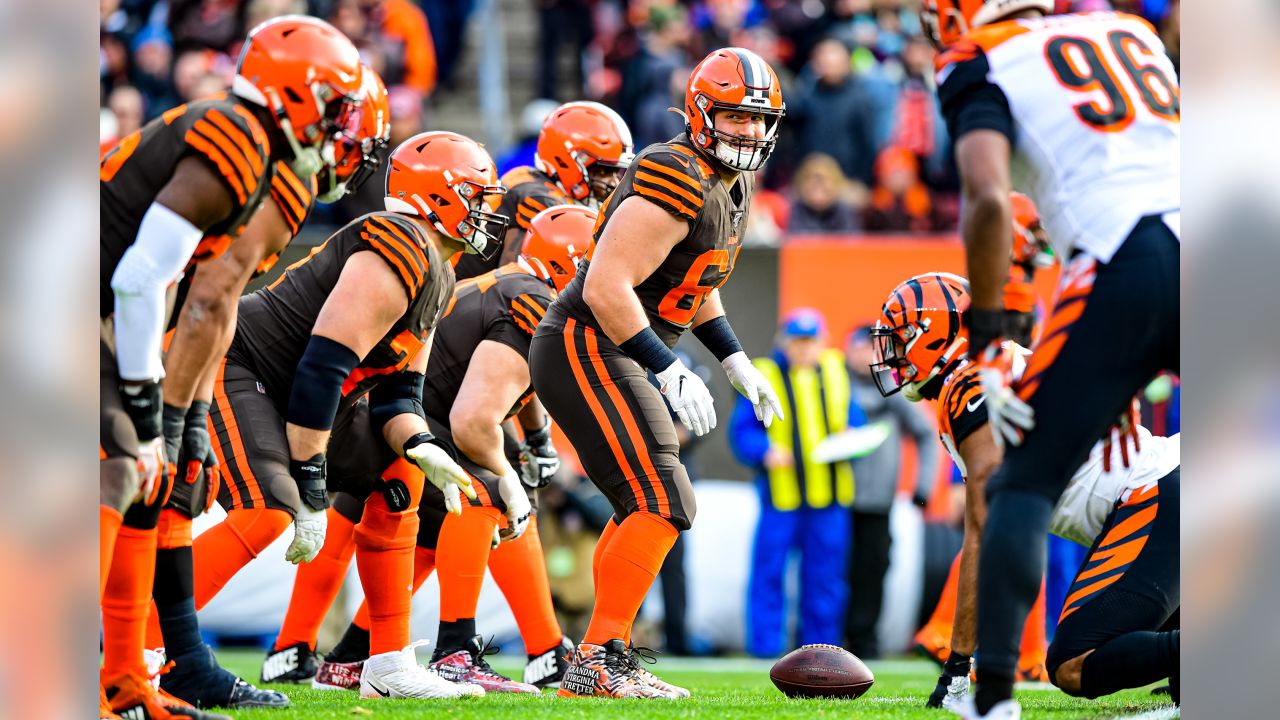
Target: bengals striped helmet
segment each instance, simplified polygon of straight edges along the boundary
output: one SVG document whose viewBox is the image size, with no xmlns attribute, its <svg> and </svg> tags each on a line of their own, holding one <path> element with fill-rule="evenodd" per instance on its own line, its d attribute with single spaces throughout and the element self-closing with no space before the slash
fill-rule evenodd
<svg viewBox="0 0 1280 720">
<path fill-rule="evenodd" d="M 597 217 L 597 211 L 586 207 L 573 205 L 557 205 L 543 210 L 532 219 L 522 244 L 518 262 L 525 269 L 554 288 L 558 292 L 563 291 L 576 274 L 578 265 L 592 240 L 592 233 Z"/>
<path fill-rule="evenodd" d="M 505 234 L 507 218 L 494 211 L 506 189 L 500 183 L 494 162 L 481 145 L 467 137 L 447 131 L 435 131 L 417 134 L 406 140 L 390 154 L 386 186 L 385 209 L 389 211 L 420 217 L 441 233 L 464 244 L 468 254 L 478 254 L 487 259 L 493 255 Z"/>
<path fill-rule="evenodd" d="M 535 162 L 538 169 L 550 176 L 571 199 L 581 202 L 591 198 L 601 203 L 617 185 L 623 173 L 634 158 L 633 141 L 627 125 L 615 111 L 599 103 L 587 101 L 562 104 L 545 119 L 536 145 Z"/>
<path fill-rule="evenodd" d="M 252 30 L 245 41 L 232 86 L 232 92 L 240 98 L 270 109 L 294 153 L 293 169 L 301 176 L 316 175 L 323 165 L 334 163 L 333 135 L 339 132 L 355 133 L 359 122 L 358 106 L 362 82 L 362 67 L 358 51 L 348 38 L 328 23 L 309 16 L 286 15 L 263 22 Z"/>
<path fill-rule="evenodd" d="M 713 51 L 694 68 L 687 84 L 685 100 L 686 130 L 694 146 L 729 168 L 741 171 L 759 170 L 774 148 L 781 119 L 786 111 L 778 78 L 771 67 L 755 53 L 743 48 L 731 47 Z M 765 129 L 762 138 L 751 138 L 716 130 L 713 118 L 717 111 L 734 111 L 764 115 Z"/>
<path fill-rule="evenodd" d="M 961 316 L 969 303 L 969 287 L 967 279 L 948 273 L 929 273 L 912 277 L 895 288 L 882 307 L 882 312 L 871 332 L 875 350 L 875 361 L 870 367 L 880 393 L 887 397 L 901 390 L 910 401 L 918 401 L 924 397 L 925 386 L 964 356 L 967 348 L 967 334 L 962 325 Z"/>
<path fill-rule="evenodd" d="M 1055 0 L 923 0 L 919 13 L 922 26 L 936 47 L 943 48 L 953 44 L 974 28 L 999 21 L 1015 13 L 1032 9 L 1039 10 L 1046 14 L 1052 14 Z"/>
</svg>

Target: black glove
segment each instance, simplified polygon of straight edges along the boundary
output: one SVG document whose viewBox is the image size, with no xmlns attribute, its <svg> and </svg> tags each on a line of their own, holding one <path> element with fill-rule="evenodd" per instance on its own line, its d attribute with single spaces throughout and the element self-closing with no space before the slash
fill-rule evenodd
<svg viewBox="0 0 1280 720">
<path fill-rule="evenodd" d="M 994 310 L 971 308 L 964 312 L 962 317 L 963 325 L 967 328 L 969 345 L 968 350 L 968 357 L 975 360 L 980 359 L 983 352 L 989 346 L 1008 336 L 1007 329 L 1007 314 L 1004 309 Z"/>
<path fill-rule="evenodd" d="M 942 674 L 939 678 L 936 685 L 927 702 L 927 708 L 944 708 L 944 699 L 951 695 L 955 701 L 968 693 L 969 678 L 972 668 L 972 661 L 970 656 L 952 653 L 944 665 Z"/>
<path fill-rule="evenodd" d="M 207 420 L 210 404 L 203 401 L 195 401 L 186 409 L 176 407 L 167 403 L 163 404 L 163 423 L 167 461 L 176 468 L 174 472 L 176 480 L 183 480 L 188 484 L 195 484 L 197 474 L 201 472 L 211 449 L 211 444 L 207 426 Z"/>
<path fill-rule="evenodd" d="M 1007 337 L 1023 347 L 1029 348 L 1032 343 L 1032 336 L 1035 325 L 1035 317 L 1033 313 L 1007 311 L 1006 320 Z"/>
<path fill-rule="evenodd" d="M 326 459 L 323 454 L 317 454 L 305 461 L 290 460 L 289 467 L 290 474 L 298 486 L 300 496 L 302 501 L 313 510 L 318 512 L 327 509 L 329 505 L 327 490 Z"/>
<path fill-rule="evenodd" d="M 557 451 L 551 441 L 550 423 L 546 423 L 542 429 L 528 433 L 520 449 L 520 474 L 522 483 L 532 489 L 539 489 L 549 484 L 559 470 L 560 464 Z"/>
<path fill-rule="evenodd" d="M 912 497 L 913 504 L 922 509 L 927 507 L 930 499 L 917 490 Z"/>
<path fill-rule="evenodd" d="M 133 424 L 139 441 L 145 443 L 162 435 L 162 391 L 160 383 L 148 381 L 143 383 L 121 383 L 119 387 L 124 410 Z"/>
</svg>

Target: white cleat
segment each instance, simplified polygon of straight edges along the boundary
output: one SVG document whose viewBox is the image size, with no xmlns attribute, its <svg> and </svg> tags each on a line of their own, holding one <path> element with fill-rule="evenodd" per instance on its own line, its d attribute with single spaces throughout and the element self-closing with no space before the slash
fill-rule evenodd
<svg viewBox="0 0 1280 720">
<path fill-rule="evenodd" d="M 371 656 L 365 663 L 360 678 L 360 697 L 368 699 L 389 698 L 444 699 L 464 697 L 479 697 L 485 694 L 483 688 L 477 685 L 450 682 L 418 662 L 414 651 L 416 647 L 428 644 L 428 641 L 417 641 L 401 650 Z"/>
<path fill-rule="evenodd" d="M 961 702 L 949 709 L 964 720 L 1020 720 L 1021 716 L 1020 706 L 1016 700 L 1011 699 L 999 702 L 995 705 L 984 715 L 978 713 L 972 696 L 966 696 Z"/>
<path fill-rule="evenodd" d="M 947 689 L 947 693 L 942 700 L 942 708 L 959 714 L 969 698 L 970 680 L 968 675 L 952 677 Z"/>
</svg>

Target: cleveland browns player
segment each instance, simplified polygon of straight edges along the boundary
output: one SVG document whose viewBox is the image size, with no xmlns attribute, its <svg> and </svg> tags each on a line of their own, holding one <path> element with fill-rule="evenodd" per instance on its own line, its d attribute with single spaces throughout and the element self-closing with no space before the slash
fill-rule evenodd
<svg viewBox="0 0 1280 720">
<path fill-rule="evenodd" d="M 356 108 L 361 69 L 355 47 L 330 25 L 310 18 L 283 17 L 254 28 L 246 42 L 231 93 L 174 108 L 123 141 L 103 158 L 100 168 L 102 219 L 101 253 L 103 333 L 101 347 L 101 572 L 104 616 L 103 717 L 114 710 L 152 717 L 200 714 L 150 687 L 143 658 L 144 624 L 155 570 L 158 516 L 171 488 L 164 447 L 163 404 L 185 419 L 201 372 L 216 354 L 217 346 L 192 344 L 167 366 L 173 375 L 161 386 L 160 338 L 167 323 L 166 290 L 191 263 L 215 258 L 246 231 L 270 190 L 281 162 L 288 162 L 295 174 L 309 179 Z M 195 297 L 191 317 L 240 293 L 233 282 Z M 134 502 L 140 480 L 143 488 L 139 502 Z"/>
<path fill-rule="evenodd" d="M 480 685 L 487 692 L 530 692 L 559 683 L 571 648 L 555 616 L 536 521 L 531 512 L 536 489 L 546 485 L 555 471 L 545 460 L 554 459 L 547 417 L 530 389 L 526 356 L 535 328 L 559 289 L 565 286 L 589 242 L 597 213 L 587 208 L 567 205 L 545 209 L 530 223 L 518 262 L 458 284 L 454 299 L 436 331 L 423 396 L 423 408 L 433 433 L 447 445 L 477 486 L 477 497 L 455 515 L 446 511 L 452 502 L 430 487 L 419 506 L 420 525 L 414 567 L 414 590 L 439 569 L 441 620 L 431 668 L 447 679 Z M 301 682 L 310 679 L 316 688 L 356 689 L 369 649 L 369 609 L 363 604 L 341 640 L 319 664 L 309 662 L 320 626 L 348 569 L 359 501 L 341 492 L 331 508 L 325 545 L 316 561 L 299 568 L 288 612 L 273 651 L 264 662 L 263 680 Z M 485 662 L 486 646 L 476 631 L 475 614 L 486 563 L 515 615 L 529 658 L 523 684 L 499 675 Z M 368 404 L 361 403 L 348 421 L 337 426 L 330 447 L 330 484 L 353 485 L 359 478 L 383 474 L 388 463 L 396 461 L 369 420 Z M 517 420 L 525 432 L 525 453 L 500 426 Z"/>
<path fill-rule="evenodd" d="M 615 111 L 599 103 L 588 101 L 577 101 L 561 105 L 545 119 L 536 144 L 535 167 L 523 166 L 513 168 L 503 175 L 502 184 L 509 190 L 497 212 L 508 218 L 509 224 L 499 249 L 488 257 L 474 256 L 462 258 L 455 270 L 459 280 L 482 275 L 502 265 L 515 262 L 521 248 L 521 241 L 533 217 L 543 210 L 554 205 L 575 204 L 598 207 L 617 186 L 619 179 L 634 157 L 633 141 L 627 125 Z"/>
<path fill-rule="evenodd" d="M 279 692 L 258 690 L 218 666 L 211 650 L 202 641 L 196 616 L 192 562 L 192 520 L 216 499 L 219 470 L 208 439 L 207 418 L 217 367 L 210 364 L 185 417 L 165 402 L 166 453 L 182 470 L 175 479 L 173 492 L 159 519 L 155 598 L 147 629 L 147 648 L 163 648 L 164 659 L 154 658 L 157 667 L 167 659 L 175 663 L 161 678 L 161 688 L 167 693 L 198 706 L 287 707 L 289 699 Z M 301 179 L 281 160 L 272 179 L 271 197 L 224 255 L 187 273 L 178 293 L 190 288 L 165 360 L 167 367 L 178 361 L 189 347 L 216 346 L 220 358 L 233 338 L 222 318 L 235 315 L 239 291 L 250 277 L 265 273 L 304 224 L 316 200 L 331 202 L 369 178 L 378 161 L 376 153 L 389 137 L 388 99 L 385 87 L 375 71 L 364 65 L 360 101 L 360 125 L 354 137 L 345 131 L 336 136 L 334 165 L 325 164 L 316 178 Z M 327 190 L 317 197 L 317 184 Z"/>
<path fill-rule="evenodd" d="M 574 279 L 552 305 L 537 330 L 530 351 L 531 376 L 538 395 L 578 453 L 588 475 L 610 501 L 616 514 L 602 535 L 595 552 L 596 603 L 585 638 L 578 647 L 559 690 L 561 696 L 668 698 L 689 695 L 642 669 L 628 646 L 636 612 L 680 531 L 690 527 L 696 510 L 688 474 L 679 461 L 676 433 L 662 395 L 685 426 L 699 436 L 716 427 L 716 416 L 710 391 L 670 350 L 687 328 L 722 362 L 731 383 L 753 403 L 758 418 L 768 425 L 781 410 L 776 394 L 745 354 L 724 314 L 718 290 L 733 270 L 754 188 L 755 174 L 773 150 L 784 109 L 780 86 L 772 69 L 753 52 L 736 47 L 713 51 L 692 71 L 685 93 L 686 131 L 669 142 L 651 145 L 637 157 L 601 212 L 592 244 Z M 662 391 L 649 383 L 645 371 L 655 372 Z"/>
<path fill-rule="evenodd" d="M 1012 698 L 1018 635 L 1045 568 L 1045 534 L 1054 506 L 1093 444 L 1125 415 L 1135 395 L 1158 373 L 1179 368 L 1180 144 L 1180 95 L 1176 73 L 1155 30 L 1141 18 L 1121 13 L 1085 13 L 1054 17 L 1050 0 L 924 0 L 920 18 L 943 53 L 938 57 L 938 95 L 954 148 L 963 194 L 961 225 L 973 302 L 965 318 L 972 356 L 981 363 L 990 426 L 1010 446 L 988 486 L 989 506 L 979 580 L 977 688 L 969 718 L 1017 717 L 1018 705 Z M 1017 167 L 1017 182 L 1037 203 L 1063 268 L 1057 300 L 1022 380 L 1012 382 L 1009 356 L 1000 347 L 1011 331 L 1002 291 L 1008 275 L 1011 167 Z"/>
<path fill-rule="evenodd" d="M 241 300 L 235 338 L 218 374 L 209 424 L 225 478 L 218 501 L 229 510 L 227 519 L 195 541 L 197 605 L 201 605 L 293 521 L 296 533 L 285 558 L 295 563 L 313 560 L 324 541 L 327 509 L 326 448 L 335 419 L 366 393 L 376 427 L 404 458 L 394 475 L 363 489 L 368 498 L 356 533 L 357 563 L 371 608 L 373 656 L 365 666 L 361 694 L 368 697 L 453 697 L 484 693 L 478 687 L 446 683 L 417 664 L 408 641 L 409 589 L 423 475 L 450 493 L 474 495 L 468 478 L 429 433 L 419 404 L 430 336 L 451 295 L 454 284 L 450 260 L 458 251 L 482 252 L 502 221 L 488 209 L 501 190 L 492 160 L 476 142 L 454 133 L 434 132 L 412 136 L 390 155 L 386 186 L 387 209 L 355 219 L 268 287 Z"/>
<path fill-rule="evenodd" d="M 1179 636 L 1176 614 L 1180 604 L 1178 523 L 1180 475 L 1180 439 L 1155 437 L 1138 425 L 1141 454 L 1116 463 L 1112 446 L 1102 441 L 1094 445 L 1084 463 L 1075 470 L 1050 519 L 1049 532 L 1092 548 L 1068 593 L 1046 662 L 1050 680 L 1070 695 L 1093 698 L 1172 677 L 1176 701 Z M 969 484 L 981 487 L 1001 463 L 1002 450 L 986 427 L 988 416 L 978 365 L 963 353 L 967 340 L 957 314 L 968 308 L 968 287 L 963 278 L 941 272 L 913 277 L 890 293 L 873 334 L 876 341 L 876 364 L 872 366 L 879 390 L 886 395 L 901 391 L 911 400 L 937 400 L 940 439 Z M 971 568 L 961 574 L 951 655 L 928 705 L 965 712 L 976 622 L 977 575 Z M 994 520 L 974 502 L 967 505 L 963 565 L 980 554 L 985 524 Z M 1013 355 L 1014 375 L 1021 375 L 1029 363 L 1027 350 L 1009 340 L 1005 349 Z"/>
</svg>

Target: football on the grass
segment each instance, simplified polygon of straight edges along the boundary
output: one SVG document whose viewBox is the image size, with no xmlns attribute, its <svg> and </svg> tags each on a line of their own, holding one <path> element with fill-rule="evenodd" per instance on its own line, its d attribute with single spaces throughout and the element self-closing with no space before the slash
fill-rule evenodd
<svg viewBox="0 0 1280 720">
<path fill-rule="evenodd" d="M 774 685 L 788 697 L 799 698 L 822 698 L 853 699 L 865 694 L 875 681 L 871 670 L 857 657 L 839 646 L 815 644 L 802 646 L 781 658 L 771 667 L 770 678 Z"/>
</svg>

